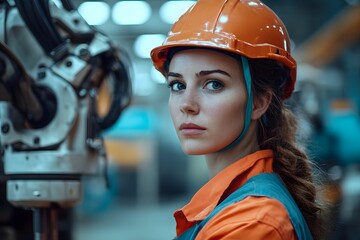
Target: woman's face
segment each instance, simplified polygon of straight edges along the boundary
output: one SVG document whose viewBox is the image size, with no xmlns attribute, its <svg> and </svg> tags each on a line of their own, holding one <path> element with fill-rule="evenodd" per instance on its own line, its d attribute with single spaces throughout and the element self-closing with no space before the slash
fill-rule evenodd
<svg viewBox="0 0 360 240">
<path fill-rule="evenodd" d="M 167 81 L 171 91 L 169 102 L 170 113 L 184 152 L 191 155 L 206 154 L 212 153 L 220 150 L 228 145 L 238 137 L 243 128 L 247 94 L 243 77 L 242 68 L 238 60 L 222 53 L 204 49 L 190 49 L 178 52 L 173 57 L 170 63 Z"/>
</svg>

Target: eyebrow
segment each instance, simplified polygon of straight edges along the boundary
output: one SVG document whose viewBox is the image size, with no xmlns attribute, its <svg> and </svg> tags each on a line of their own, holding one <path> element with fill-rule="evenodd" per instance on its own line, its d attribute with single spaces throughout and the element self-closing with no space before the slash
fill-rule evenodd
<svg viewBox="0 0 360 240">
<path fill-rule="evenodd" d="M 197 74 L 195 75 L 200 76 L 202 76 L 209 75 L 213 73 L 219 73 L 225 75 L 229 77 L 231 77 L 231 76 L 228 72 L 218 69 L 215 70 L 201 71 Z"/>
<path fill-rule="evenodd" d="M 167 75 L 167 77 L 171 76 L 172 77 L 177 77 L 182 78 L 183 76 L 181 74 L 173 72 L 169 72 Z"/>
<path fill-rule="evenodd" d="M 228 72 L 218 69 L 214 70 L 211 70 L 201 71 L 195 75 L 198 76 L 196 77 L 209 75 L 213 73 L 218 73 L 231 77 L 231 76 Z M 167 77 L 171 76 L 172 77 L 177 77 L 182 78 L 183 76 L 181 74 L 173 72 L 169 72 L 167 76 Z"/>
</svg>

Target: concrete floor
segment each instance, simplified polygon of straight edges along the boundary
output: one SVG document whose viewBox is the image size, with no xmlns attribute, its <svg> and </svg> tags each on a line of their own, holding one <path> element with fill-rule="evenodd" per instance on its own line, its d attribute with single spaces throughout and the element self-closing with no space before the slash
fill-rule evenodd
<svg viewBox="0 0 360 240">
<path fill-rule="evenodd" d="M 174 210 L 175 210 L 183 205 L 184 201 L 175 200 L 159 204 L 146 205 L 126 204 L 115 204 L 110 207 L 104 212 L 89 216 L 81 215 L 77 214 L 75 219 L 74 240 L 145 240 L 143 239 L 152 240 L 173 239 L 175 236 L 175 222 L 172 215 Z"/>
</svg>

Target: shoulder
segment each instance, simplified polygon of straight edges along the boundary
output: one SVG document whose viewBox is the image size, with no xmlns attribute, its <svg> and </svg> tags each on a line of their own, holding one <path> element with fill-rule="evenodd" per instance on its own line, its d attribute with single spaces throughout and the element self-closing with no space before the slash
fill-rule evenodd
<svg viewBox="0 0 360 240">
<path fill-rule="evenodd" d="M 296 235 L 293 228 L 285 207 L 277 200 L 265 197 L 258 197 L 250 196 L 239 202 L 232 204 L 221 211 L 210 220 L 199 233 L 196 239 L 198 240 L 213 239 L 251 239 L 255 240 L 264 239 L 296 239 Z"/>
</svg>

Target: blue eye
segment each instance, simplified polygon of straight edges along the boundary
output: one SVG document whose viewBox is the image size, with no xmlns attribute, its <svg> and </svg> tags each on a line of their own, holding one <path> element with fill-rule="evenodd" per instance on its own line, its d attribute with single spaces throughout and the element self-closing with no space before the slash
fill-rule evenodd
<svg viewBox="0 0 360 240">
<path fill-rule="evenodd" d="M 170 82 L 168 86 L 171 90 L 172 91 L 176 92 L 179 91 L 186 89 L 186 85 L 180 82 L 176 81 L 172 82 Z"/>
<path fill-rule="evenodd" d="M 210 80 L 212 81 L 208 81 L 205 86 L 205 88 L 207 88 L 209 90 L 214 91 L 221 90 L 224 86 L 220 81 L 214 80 Z"/>
</svg>

